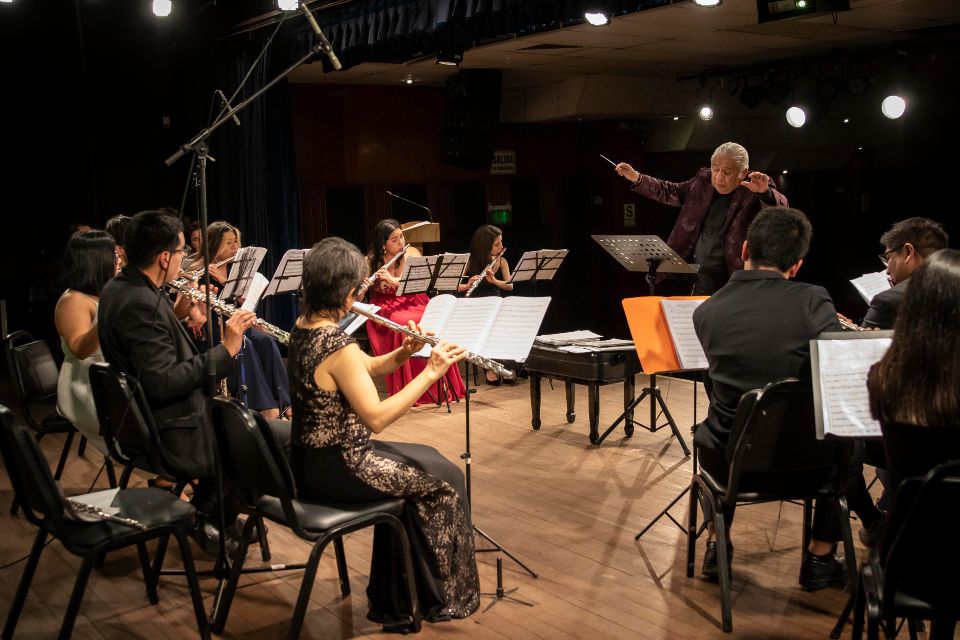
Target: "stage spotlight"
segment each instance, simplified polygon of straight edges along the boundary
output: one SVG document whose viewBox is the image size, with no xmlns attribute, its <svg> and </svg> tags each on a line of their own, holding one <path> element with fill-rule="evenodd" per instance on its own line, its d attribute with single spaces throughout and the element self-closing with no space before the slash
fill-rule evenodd
<svg viewBox="0 0 960 640">
<path fill-rule="evenodd" d="M 805 111 L 801 108 L 797 106 L 792 106 L 786 110 L 786 119 L 789 125 L 795 128 L 803 127 L 807 119 Z"/>
<path fill-rule="evenodd" d="M 153 0 L 152 7 L 153 12 L 156 16 L 161 17 L 169 16 L 172 10 L 172 0 Z"/>
<path fill-rule="evenodd" d="M 882 102 L 881 108 L 883 115 L 890 119 L 898 119 L 903 115 L 906 109 L 906 103 L 904 99 L 897 95 L 889 95 Z"/>
<path fill-rule="evenodd" d="M 693 4 L 702 7 L 714 7 L 718 6 L 722 4 L 722 0 L 692 0 Z"/>
<path fill-rule="evenodd" d="M 296 11 L 299 7 L 299 0 L 277 0 L 277 4 L 278 8 L 282 11 Z"/>
<path fill-rule="evenodd" d="M 708 121 L 712 119 L 714 115 L 714 112 L 711 106 L 704 104 L 699 110 L 698 114 L 701 120 Z"/>
<path fill-rule="evenodd" d="M 610 20 L 606 13 L 599 12 L 584 12 L 584 17 L 591 26 L 603 26 L 608 24 Z"/>
</svg>

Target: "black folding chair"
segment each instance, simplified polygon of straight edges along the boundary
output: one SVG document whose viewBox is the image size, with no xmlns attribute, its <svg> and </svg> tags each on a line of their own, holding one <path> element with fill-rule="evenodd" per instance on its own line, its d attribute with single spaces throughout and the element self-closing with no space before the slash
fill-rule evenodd
<svg viewBox="0 0 960 640">
<path fill-rule="evenodd" d="M 690 504 L 688 530 L 687 577 L 694 576 L 695 544 L 700 532 L 697 527 L 697 507 L 701 492 L 711 503 L 716 536 L 723 631 L 732 631 L 732 616 L 730 570 L 726 551 L 727 541 L 724 511 L 738 504 L 799 500 L 804 502 L 802 550 L 806 550 L 809 542 L 813 499 L 835 499 L 839 511 L 847 566 L 852 583 L 857 571 L 847 505 L 843 493 L 843 483 L 850 452 L 849 445 L 836 441 L 816 440 L 812 391 L 809 384 L 788 378 L 745 393 L 739 401 L 727 449 L 728 478 L 715 478 L 701 466 L 691 478 Z"/>
<path fill-rule="evenodd" d="M 39 446 L 23 427 L 15 426 L 11 412 L 0 405 L 0 450 L 17 497 L 22 502 L 27 519 L 39 528 L 3 630 L 3 639 L 12 637 L 48 535 L 58 539 L 69 552 L 83 558 L 59 633 L 60 639 L 70 637 L 91 570 L 99 558 L 109 551 L 136 545 L 150 601 L 154 605 L 159 601 L 156 591 L 158 576 L 150 567 L 145 543 L 158 537 L 163 544 L 172 534 L 179 544 L 186 576 L 201 637 L 209 638 L 209 631 L 203 608 L 199 587 L 186 535 L 194 520 L 194 508 L 166 492 L 154 488 L 118 490 L 112 504 L 120 509 L 117 515 L 141 522 L 143 529 L 110 521 L 80 522 L 65 517 L 61 489 L 51 474 Z"/>
<path fill-rule="evenodd" d="M 297 499 L 295 484 L 285 455 L 266 421 L 258 414 L 250 412 L 235 400 L 218 398 L 213 401 L 213 420 L 222 454 L 224 474 L 243 490 L 247 503 L 244 509 L 252 515 L 259 515 L 289 528 L 300 538 L 313 543 L 289 631 L 289 638 L 299 638 L 321 555 L 331 540 L 334 544 L 342 596 L 350 595 L 350 587 L 342 539 L 346 534 L 381 523 L 391 526 L 401 545 L 407 591 L 412 613 L 412 631 L 420 631 L 421 623 L 409 543 L 405 529 L 399 517 L 404 509 L 404 500 L 400 498 L 361 503 L 339 504 L 320 504 Z M 223 631 L 242 570 L 254 518 L 250 517 L 246 522 L 234 564 L 213 623 L 216 634 Z"/>
<path fill-rule="evenodd" d="M 65 440 L 54 475 L 57 480 L 61 478 L 77 428 L 55 411 L 59 370 L 46 343 L 41 340 L 36 340 L 27 331 L 15 331 L 5 337 L 5 348 L 8 370 L 11 376 L 20 412 L 25 422 L 29 426 L 38 442 L 45 436 L 53 434 L 65 434 Z M 34 405 L 45 406 L 46 412 L 39 420 L 34 413 Z M 108 475 L 112 486 L 116 486 L 112 467 L 108 467 Z M 11 514 L 16 514 L 18 506 L 15 500 L 11 507 Z M 80 449 L 84 449 L 85 439 L 81 435 Z"/>
<path fill-rule="evenodd" d="M 852 638 L 861 639 L 865 612 L 869 638 L 878 638 L 881 627 L 886 638 L 895 638 L 899 629 L 896 624 L 897 618 L 906 618 L 911 639 L 917 639 L 917 620 L 933 620 L 930 639 L 953 638 L 955 625 L 960 618 L 960 548 L 957 543 L 957 527 L 960 523 L 957 511 L 960 500 L 960 459 L 938 465 L 925 476 L 905 479 L 899 488 L 888 516 L 888 526 L 879 545 L 862 564 L 856 598 Z"/>
</svg>

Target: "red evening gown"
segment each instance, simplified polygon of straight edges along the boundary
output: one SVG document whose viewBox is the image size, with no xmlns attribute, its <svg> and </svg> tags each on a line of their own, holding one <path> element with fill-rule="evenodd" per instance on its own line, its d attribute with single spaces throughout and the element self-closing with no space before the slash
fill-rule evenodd
<svg viewBox="0 0 960 640">
<path fill-rule="evenodd" d="M 368 302 L 381 308 L 378 314 L 385 318 L 402 325 L 406 326 L 409 320 L 419 323 L 430 297 L 422 293 L 403 296 L 395 296 L 396 288 L 378 281 L 371 289 Z M 405 336 L 384 326 L 368 321 L 366 325 L 371 349 L 375 355 L 382 355 L 400 347 Z M 385 376 L 388 394 L 393 395 L 425 369 L 426 359 L 413 356 L 394 372 Z M 465 395 L 465 387 L 458 368 L 452 365 L 444 378 L 450 399 L 457 401 Z M 437 384 L 418 400 L 416 404 L 431 404 L 436 403 L 438 396 Z"/>
</svg>

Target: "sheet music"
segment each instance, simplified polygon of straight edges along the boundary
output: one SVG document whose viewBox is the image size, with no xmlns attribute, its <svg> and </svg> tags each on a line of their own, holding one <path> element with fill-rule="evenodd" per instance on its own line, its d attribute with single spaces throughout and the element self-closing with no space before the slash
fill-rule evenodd
<svg viewBox="0 0 960 640">
<path fill-rule="evenodd" d="M 885 271 L 865 274 L 850 281 L 863 298 L 869 304 L 876 295 L 891 288 L 889 280 Z"/>
<path fill-rule="evenodd" d="M 700 342 L 695 332 L 693 321 L 693 312 L 704 300 L 669 300 L 663 299 L 661 304 L 668 327 L 680 365 L 685 370 L 708 369 L 708 363 Z"/>
<path fill-rule="evenodd" d="M 488 358 L 524 361 L 528 355 L 541 325 L 551 299 L 550 297 L 539 297 L 511 296 L 504 298 L 495 298 L 503 301 L 491 327 L 482 349 L 481 354 Z"/>
<path fill-rule="evenodd" d="M 524 252 L 512 273 L 511 282 L 527 281 L 535 278 L 539 280 L 551 280 L 569 251 L 563 248 L 562 250 L 545 250 Z"/>
<path fill-rule="evenodd" d="M 434 330 L 436 335 L 477 354 L 490 358 L 509 359 L 521 361 L 528 355 L 550 301 L 550 297 L 536 298 L 514 296 L 506 298 L 492 297 L 458 299 L 451 295 L 444 294 L 432 298 L 428 304 L 420 323 L 421 327 Z M 430 351 L 429 344 L 415 355 L 428 358 Z"/>
<path fill-rule="evenodd" d="M 816 354 L 814 372 L 815 395 L 818 399 L 817 426 L 818 437 L 828 434 L 843 437 L 868 437 L 881 435 L 880 424 L 871 417 L 866 381 L 870 367 L 881 359 L 891 343 L 891 338 L 866 338 L 862 339 L 818 339 L 811 342 L 812 349 Z"/>
<path fill-rule="evenodd" d="M 557 345 L 572 344 L 579 341 L 591 339 L 598 339 L 603 337 L 589 330 L 575 330 L 575 331 L 553 334 L 538 335 L 535 341 L 547 345 Z"/>
<path fill-rule="evenodd" d="M 272 279 L 264 292 L 262 297 L 280 293 L 296 292 L 300 287 L 302 276 L 302 265 L 307 249 L 291 249 L 284 254 L 278 266 Z"/>
<path fill-rule="evenodd" d="M 258 303 L 261 298 L 264 291 L 269 283 L 265 276 L 256 271 L 251 282 L 244 302 L 241 308 L 251 312 L 255 311 Z"/>
<path fill-rule="evenodd" d="M 440 291 L 456 291 L 459 285 L 470 254 L 456 254 L 446 253 L 432 256 L 407 256 L 396 293 L 397 296 L 427 292 L 433 279 L 434 271 L 439 270 L 433 287 Z"/>
<path fill-rule="evenodd" d="M 219 296 L 219 300 L 226 300 L 232 297 L 245 297 L 253 278 L 253 274 L 257 272 L 267 252 L 267 248 L 257 247 L 244 247 L 239 249 L 237 255 L 231 265 L 227 279 Z"/>
</svg>

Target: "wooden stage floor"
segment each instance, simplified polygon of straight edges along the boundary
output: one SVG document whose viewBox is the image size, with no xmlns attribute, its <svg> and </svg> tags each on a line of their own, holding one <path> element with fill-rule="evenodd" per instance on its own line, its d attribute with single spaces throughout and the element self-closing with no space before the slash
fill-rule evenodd
<svg viewBox="0 0 960 640">
<path fill-rule="evenodd" d="M 532 431 L 529 387 L 525 379 L 513 386 L 481 386 L 470 403 L 474 523 L 540 575 L 536 580 L 504 556 L 504 586 L 533 607 L 503 600 L 484 611 L 492 599 L 485 598 L 480 610 L 466 620 L 424 625 L 420 638 L 720 638 L 719 587 L 698 577 L 704 545 L 698 545 L 696 578 L 685 576 L 685 535 L 664 518 L 636 543 L 633 536 L 689 482 L 691 465 L 667 428 L 654 433 L 638 428 L 631 439 L 615 432 L 598 448 L 587 442 L 587 388 L 577 386 L 578 420 L 567 425 L 563 384 L 543 382 L 542 429 Z M 801 509 L 789 503 L 740 508 L 734 525 L 733 638 L 826 638 L 848 596 L 841 588 L 807 594 L 798 587 Z M 160 580 L 160 605 L 150 606 L 145 598 L 135 551 L 114 554 L 91 577 L 75 628 L 75 638 L 188 638 L 197 635 L 184 580 L 170 576 Z M 345 538 L 353 595 L 341 600 L 332 552 L 323 557 L 305 622 L 303 638 L 384 637 L 378 625 L 366 620 L 366 589 L 371 538 L 369 531 Z M 244 576 L 223 637 L 240 638 L 276 638 L 285 636 L 302 575 L 301 571 Z M 18 627 L 18 638 L 44 638 L 56 635 L 80 561 L 52 542 L 45 551 Z M 465 412 L 461 402 L 450 413 L 434 407 L 414 409 L 379 437 L 433 445 L 455 462 L 464 450 Z M 28 554 L 36 530 L 22 518 L 8 515 L 12 492 L 5 472 L 0 478 L 1 565 Z M 657 380 L 671 412 L 688 440 L 693 417 L 693 383 L 662 377 Z M 103 460 L 90 447 L 84 460 L 71 455 L 63 483 L 67 495 L 86 492 Z M 275 523 L 269 531 L 273 562 L 301 562 L 310 547 Z M 623 404 L 620 384 L 601 388 L 601 431 L 619 414 Z M 24 562 L 0 571 L 0 615 L 6 617 Z M 478 554 L 482 592 L 496 591 L 496 553 Z M 63 440 L 51 436 L 42 442 L 49 461 L 54 462 Z M 206 579 L 201 584 L 209 607 L 216 582 Z M 673 511 L 683 523 L 687 509 L 686 498 Z M 171 548 L 166 566 L 178 567 L 178 553 Z M 210 560 L 194 547 L 199 566 L 210 567 Z M 699 418 L 708 404 L 700 385 Z M 249 566 L 259 562 L 259 549 L 251 550 Z M 645 400 L 637 417 L 644 421 L 649 409 Z M 638 393 L 647 378 L 637 377 Z"/>
</svg>

